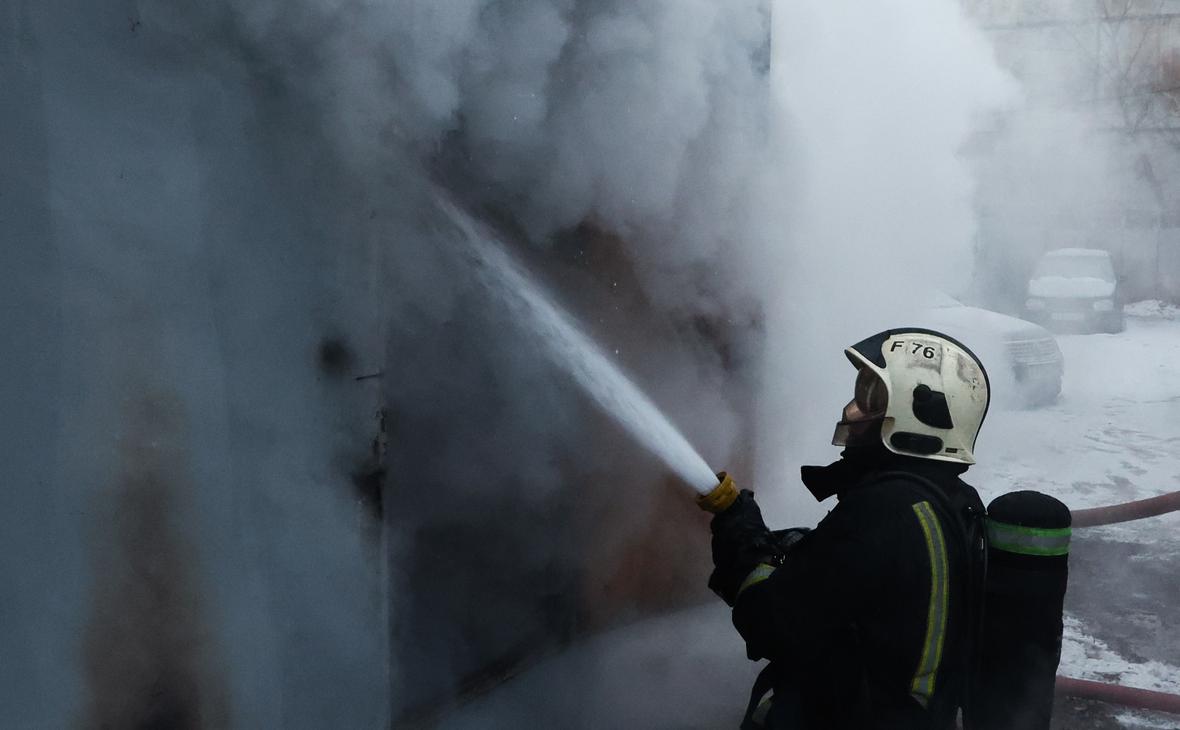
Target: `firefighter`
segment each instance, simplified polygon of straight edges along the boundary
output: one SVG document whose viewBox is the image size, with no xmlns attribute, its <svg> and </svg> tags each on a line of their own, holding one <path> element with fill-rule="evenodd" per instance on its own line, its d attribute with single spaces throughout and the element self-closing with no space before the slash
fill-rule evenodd
<svg viewBox="0 0 1180 730">
<path fill-rule="evenodd" d="M 839 460 L 827 467 L 802 467 L 802 481 L 819 501 L 836 494 L 839 502 L 813 530 L 769 531 L 750 490 L 737 491 L 726 474 L 715 493 L 702 497 L 702 506 L 716 513 L 712 522 L 714 567 L 709 586 L 733 608 L 732 617 L 752 660 L 770 660 L 755 685 L 742 727 L 799 730 L 951 730 L 966 699 L 977 575 L 983 506 L 976 491 L 959 478 L 974 461 L 974 446 L 989 405 L 989 382 L 981 362 L 964 345 L 945 335 L 924 329 L 897 329 L 879 333 L 844 350 L 857 371 L 853 398 L 844 408 L 832 443 L 845 447 Z"/>
</svg>

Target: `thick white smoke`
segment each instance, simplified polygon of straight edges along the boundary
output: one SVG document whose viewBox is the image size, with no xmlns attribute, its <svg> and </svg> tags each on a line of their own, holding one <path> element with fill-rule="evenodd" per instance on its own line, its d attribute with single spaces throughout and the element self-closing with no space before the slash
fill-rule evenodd
<svg viewBox="0 0 1180 730">
<path fill-rule="evenodd" d="M 230 3 L 230 17 L 262 48 L 300 56 L 301 79 L 318 91 L 329 124 L 336 127 L 342 147 L 365 161 L 390 142 L 428 150 L 449 139 L 465 156 L 464 172 L 485 185 L 484 193 L 504 205 L 538 238 L 592 219 L 629 238 L 658 266 L 681 271 L 737 240 L 751 173 L 758 164 L 766 132 L 769 5 L 761 0 L 722 4 L 706 1 L 631 3 L 610 1 L 536 0 L 515 3 L 475 0 L 325 3 Z"/>
<path fill-rule="evenodd" d="M 394 602 L 421 601 L 415 624 L 392 629 L 421 637 L 396 661 L 446 687 L 451 672 L 514 650 L 503 626 L 528 615 L 534 634 L 558 635 L 576 587 L 555 565 L 594 549 L 577 540 L 578 495 L 559 488 L 571 473 L 591 485 L 620 466 L 586 445 L 587 416 L 560 377 L 536 362 L 508 316 L 490 310 L 423 220 L 426 175 L 542 248 L 583 223 L 619 239 L 646 301 L 678 323 L 702 312 L 730 327 L 735 349 L 750 353 L 730 376 L 709 355 L 691 363 L 642 360 L 654 393 L 710 460 L 753 446 L 759 462 L 753 477 L 776 522 L 808 523 L 817 512 L 794 482 L 797 463 L 832 456 L 826 440 L 850 379 L 838 352 L 923 288 L 957 288 L 969 278 L 974 224 L 971 175 L 959 152 L 979 117 L 1009 94 L 986 45 L 949 3 L 926 0 L 886 8 L 855 3 L 686 0 L 225 0 L 207 3 L 124 3 L 62 12 L 27 3 L 12 18 L 24 119 L 13 134 L 39 174 L 37 232 L 59 255 L 42 267 L 21 259 L 11 271 L 38 271 L 63 293 L 38 307 L 35 321 L 58 333 L 58 353 L 29 360 L 61 364 L 43 399 L 80 398 L 40 426 L 47 442 L 71 444 L 58 476 L 62 504 L 100 498 L 123 480 L 111 435 L 122 433 L 125 401 L 150 384 L 188 424 L 166 441 L 187 459 L 152 459 L 149 477 L 178 485 L 177 504 L 196 504 L 169 559 L 199 563 L 183 574 L 209 598 L 195 629 L 212 637 L 200 661 L 229 668 L 188 706 L 212 706 L 242 726 L 364 726 L 404 697 L 385 698 L 386 665 L 373 559 L 348 481 L 373 435 L 374 393 L 349 378 L 385 369 L 380 388 L 411 417 L 413 434 L 390 427 L 394 472 L 413 496 L 394 516 L 411 526 L 395 542 L 429 546 L 431 569 L 395 575 Z M 86 708 L 87 680 L 70 673 L 72 639 L 59 633 L 29 696 L 57 684 L 71 695 L 50 724 Z M 77 585 L 102 584 L 76 535 L 90 524 L 85 516 L 57 514 L 50 523 L 71 542 L 63 562 Z M 102 618 L 120 614 L 120 595 L 88 608 L 85 589 L 58 624 L 102 634 Z M 598 542 L 622 541 L 652 530 L 644 495 L 634 495 L 631 522 Z M 46 584 L 22 572 L 32 591 L 17 617 L 29 627 Z M 143 711 L 130 696 L 98 708 L 116 718 Z M 150 424 L 135 423 L 133 453 L 151 448 Z M 755 435 L 737 433 L 742 409 L 759 412 Z M 546 585 L 555 620 L 534 606 L 536 585 Z M 146 649 L 156 660 L 186 633 Z M 23 717 L 36 718 L 48 703 L 30 699 Z M 20 555 L 44 543 L 14 536 Z M 101 650 L 91 649 L 92 674 L 102 672 Z M 331 334 L 349 346 L 317 350 Z M 38 466 L 22 455 L 26 482 Z"/>
<path fill-rule="evenodd" d="M 992 307 L 1020 314 L 1029 275 L 1041 254 L 1054 248 L 1085 247 L 1109 250 L 1124 281 L 1126 295 L 1139 298 L 1165 296 L 1157 287 L 1160 247 L 1175 247 L 1175 228 L 1168 209 L 1177 188 L 1170 172 L 1176 163 L 1174 84 L 1169 75 L 1174 52 L 1168 3 L 1148 4 L 1129 2 L 1086 4 L 1060 0 L 1035 7 L 982 7 L 980 19 L 1004 64 L 1020 78 L 1022 94 L 989 124 L 978 168 L 983 232 L 980 245 L 979 295 Z"/>
<path fill-rule="evenodd" d="M 817 357 L 839 363 L 839 347 L 890 319 L 876 316 L 900 299 L 912 303 L 917 289 L 963 290 L 971 277 L 975 227 L 973 178 L 961 150 L 989 112 L 1012 99 L 1014 86 L 998 69 L 990 47 L 953 4 L 935 2 L 872 8 L 853 3 L 683 2 L 407 2 L 242 4 L 234 13 L 259 43 L 292 39 L 320 64 L 309 79 L 328 101 L 327 113 L 345 148 L 371 159 L 373 146 L 396 140 L 427 151 L 443 143 L 459 148 L 480 199 L 504 206 L 538 239 L 588 219 L 623 236 L 635 254 L 650 292 L 673 306 L 748 296 L 762 304 L 771 359 L 766 378 L 766 399 L 774 402 L 761 430 L 763 466 L 780 463 L 800 435 L 827 429 L 829 418 L 799 420 L 805 404 L 795 393 L 815 393 L 813 374 L 834 370 L 810 364 Z M 777 483 L 790 475 L 776 468 L 758 477 Z"/>
<path fill-rule="evenodd" d="M 773 79 L 778 163 L 756 192 L 763 198 L 762 215 L 753 218 L 750 271 L 755 273 L 768 316 L 761 438 L 763 446 L 760 476 L 776 483 L 789 482 L 800 459 L 821 461 L 833 456 L 828 441 L 849 388 L 851 370 L 840 353 L 842 348 L 884 327 L 906 325 L 905 319 L 935 291 L 961 292 L 971 281 L 977 224 L 974 205 L 975 181 L 962 149 L 989 112 L 1012 98 L 1014 85 L 997 67 L 989 46 L 953 3 L 927 2 L 869 6 L 854 2 L 775 4 Z"/>
</svg>

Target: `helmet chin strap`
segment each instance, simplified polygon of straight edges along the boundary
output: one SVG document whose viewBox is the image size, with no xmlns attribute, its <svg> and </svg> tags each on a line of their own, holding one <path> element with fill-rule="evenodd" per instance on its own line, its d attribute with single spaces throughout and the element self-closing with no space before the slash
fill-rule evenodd
<svg viewBox="0 0 1180 730">
<path fill-rule="evenodd" d="M 872 429 L 871 438 L 844 447 L 839 460 L 826 466 L 802 466 L 801 477 L 804 485 L 818 501 L 822 501 L 857 483 L 867 472 L 903 469 L 936 470 L 959 474 L 967 470 L 967 465 L 933 461 L 898 454 L 887 449 L 880 439 L 880 421 Z"/>
<path fill-rule="evenodd" d="M 856 434 L 855 439 L 849 439 L 841 456 L 845 460 L 858 465 L 867 465 L 879 463 L 892 457 L 893 453 L 886 448 L 881 439 L 882 420 L 878 420 L 865 425 L 864 430 Z"/>
<path fill-rule="evenodd" d="M 849 420 L 846 412 L 843 418 L 838 422 L 832 440 L 833 445 L 843 446 L 847 448 L 857 448 L 868 445 L 875 444 L 884 448 L 882 444 L 882 430 L 883 418 L 879 417 L 868 419 Z"/>
</svg>

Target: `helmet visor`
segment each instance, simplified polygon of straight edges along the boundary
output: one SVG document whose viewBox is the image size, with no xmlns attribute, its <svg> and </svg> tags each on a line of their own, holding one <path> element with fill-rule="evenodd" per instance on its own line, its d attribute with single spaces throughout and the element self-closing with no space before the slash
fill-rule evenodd
<svg viewBox="0 0 1180 730">
<path fill-rule="evenodd" d="M 861 419 L 875 419 L 884 415 L 888 405 L 888 393 L 884 382 L 875 372 L 865 366 L 859 369 L 855 384 L 853 404 L 861 415 Z"/>
<path fill-rule="evenodd" d="M 872 425 L 879 421 L 885 415 L 888 404 L 888 392 L 885 384 L 875 372 L 866 367 L 861 367 L 858 372 L 854 388 L 854 397 L 843 409 L 841 419 L 838 423 L 832 441 L 834 445 L 846 446 L 856 444 L 861 436 L 872 430 Z"/>
</svg>

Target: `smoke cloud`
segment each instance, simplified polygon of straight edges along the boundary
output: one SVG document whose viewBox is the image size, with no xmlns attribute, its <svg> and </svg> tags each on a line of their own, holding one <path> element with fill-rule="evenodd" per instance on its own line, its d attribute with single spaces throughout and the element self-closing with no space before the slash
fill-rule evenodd
<svg viewBox="0 0 1180 730">
<path fill-rule="evenodd" d="M 432 159 L 476 203 L 505 211 L 532 241 L 543 244 L 555 233 L 589 220 L 625 239 L 646 293 L 663 307 L 715 310 L 730 318 L 752 309 L 768 327 L 766 417 L 759 446 L 759 478 L 776 484 L 787 478 L 778 456 L 819 423 L 786 416 L 795 392 L 811 392 L 813 365 L 791 361 L 787 352 L 831 352 L 912 307 L 914 289 L 963 291 L 971 280 L 976 231 L 974 178 L 961 153 L 968 136 L 1014 96 L 1015 85 L 998 69 L 987 41 L 955 8 L 932 2 L 906 8 L 865 9 L 851 4 L 692 3 L 546 2 L 365 3 L 229 4 L 225 16 L 272 58 L 314 58 L 314 68 L 299 64 L 300 81 L 315 89 L 345 154 L 370 161 L 393 140 Z M 819 291 L 828 317 L 809 312 Z"/>
<path fill-rule="evenodd" d="M 64 687 L 69 718 L 111 697 L 110 686 L 76 667 L 102 665 L 102 620 L 143 604 L 98 590 L 131 547 L 147 549 L 167 536 L 138 537 L 132 547 L 68 538 L 92 532 L 87 485 L 120 484 L 115 435 L 126 428 L 125 402 L 149 384 L 174 394 L 186 456 L 156 464 L 177 500 L 161 503 L 161 521 L 192 523 L 192 548 L 168 553 L 168 570 L 205 588 L 199 616 L 177 611 L 177 641 L 200 643 L 201 662 L 221 665 L 211 716 L 241 727 L 378 727 L 387 715 L 416 717 L 487 679 L 488 665 L 559 645 L 580 630 L 700 598 L 708 533 L 677 485 L 545 360 L 508 309 L 495 306 L 456 249 L 434 198 L 440 188 L 499 228 L 527 267 L 668 412 L 710 464 L 743 466 L 777 523 L 808 524 L 820 514 L 795 485 L 797 464 L 832 457 L 827 435 L 848 389 L 839 349 L 900 314 L 921 290 L 965 287 L 972 270 L 976 190 L 963 143 L 1014 92 L 983 38 L 950 4 L 933 0 L 881 8 L 850 2 L 499 0 L 221 0 L 205 3 L 125 2 L 50 8 L 24 2 L 6 18 L 19 111 L 1 135 L 23 163 L 2 180 L 28 197 L 17 215 L 29 245 L 5 248 L 15 280 L 37 281 L 6 309 L 10 328 L 34 344 L 11 363 L 14 383 L 46 371 L 35 393 L 12 392 L 12 402 L 40 415 L 30 439 L 14 424 L 6 451 L 26 492 L 7 515 L 33 514 L 64 540 L 56 547 L 20 530 L 6 531 L 25 598 L 13 611 L 24 634 L 50 637 L 20 717 L 40 722 L 52 714 L 47 687 Z M 54 587 L 28 566 L 53 563 L 75 588 L 51 631 L 35 615 Z M 17 656 L 38 653 L 28 638 L 5 638 Z M 142 635 L 171 608 L 146 608 Z M 680 572 L 661 579 L 674 555 Z"/>
<path fill-rule="evenodd" d="M 392 145 L 426 152 L 445 146 L 445 154 L 462 160 L 462 179 L 449 182 L 479 190 L 481 202 L 503 205 L 536 240 L 591 219 L 645 248 L 653 272 L 647 284 L 654 286 L 665 269 L 682 270 L 718 253 L 723 245 L 736 240 L 749 185 L 767 129 L 767 80 L 770 4 L 757 0 L 722 6 L 712 2 L 658 3 L 463 0 L 434 3 L 407 1 L 392 3 L 359 2 L 223 3 L 197 13 L 145 9 L 145 17 L 181 29 L 230 27 L 266 60 L 292 75 L 317 101 L 342 150 L 366 162 Z"/>
<path fill-rule="evenodd" d="M 1175 239 L 1167 203 L 1175 194 L 1169 172 L 1177 155 L 1171 120 L 1172 111 L 1169 20 L 1136 20 L 1161 9 L 1120 2 L 1085 6 L 1056 1 L 1023 13 L 996 8 L 979 16 L 1000 56 L 1019 78 L 1022 93 L 987 128 L 977 169 L 980 185 L 978 200 L 982 221 L 977 288 L 980 297 L 995 307 L 1018 314 L 1023 308 L 1026 282 L 1040 254 L 1053 248 L 1084 247 L 1110 250 L 1126 280 L 1130 298 L 1157 298 L 1167 295 L 1159 289 L 1157 251 Z"/>
<path fill-rule="evenodd" d="M 768 232 L 755 229 L 773 265 L 760 269 L 778 278 L 762 282 L 768 315 L 768 346 L 762 432 L 765 439 L 779 438 L 766 450 L 789 458 L 774 462 L 776 481 L 786 481 L 798 459 L 823 460 L 839 405 L 811 408 L 811 403 L 846 403 L 849 373 L 839 353 L 844 347 L 882 328 L 903 325 L 937 291 L 958 293 L 971 281 L 977 224 L 974 205 L 975 182 L 962 150 L 968 138 L 989 113 L 1013 98 L 1014 84 L 997 67 L 990 47 L 953 4 L 935 2 L 873 7 L 841 3 L 784 3 L 775 5 L 775 88 L 784 125 L 780 145 L 796 171 L 765 182 L 762 195 L 789 189 L 789 212 Z"/>
</svg>

